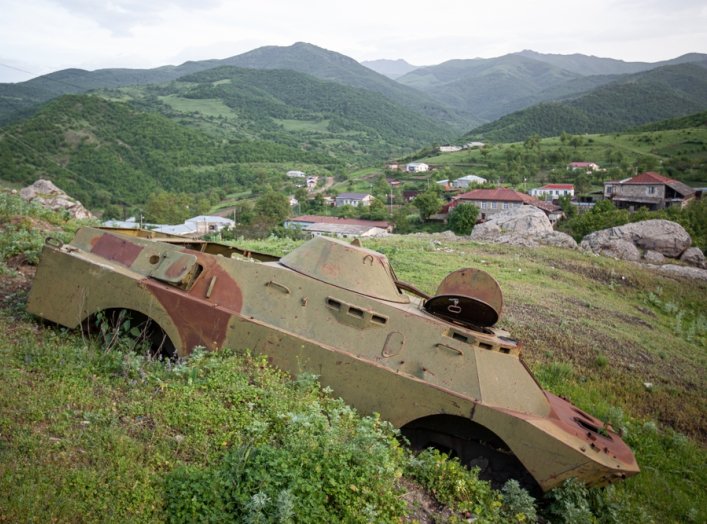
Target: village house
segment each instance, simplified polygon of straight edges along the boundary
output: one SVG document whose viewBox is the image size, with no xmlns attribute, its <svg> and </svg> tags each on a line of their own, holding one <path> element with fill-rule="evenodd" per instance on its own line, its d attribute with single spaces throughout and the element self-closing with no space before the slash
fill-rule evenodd
<svg viewBox="0 0 707 524">
<path fill-rule="evenodd" d="M 637 209 L 641 207 L 646 207 L 651 210 L 663 209 L 672 206 L 684 207 L 695 198 L 696 193 L 694 189 L 681 182 L 671 179 L 654 172 L 644 172 L 634 177 L 618 181 L 604 182 L 604 197 L 610 200 L 619 208 Z"/>
<path fill-rule="evenodd" d="M 446 153 L 453 152 L 457 152 L 462 150 L 462 146 L 448 145 L 443 145 L 438 148 L 439 152 Z"/>
<path fill-rule="evenodd" d="M 452 199 L 449 205 L 449 211 L 458 205 L 465 203 L 470 203 L 475 204 L 480 211 L 479 219 L 484 220 L 489 216 L 510 208 L 519 207 L 525 204 L 534 203 L 536 199 L 526 194 L 507 188 L 498 188 L 496 189 L 478 189 L 458 195 Z"/>
<path fill-rule="evenodd" d="M 509 188 L 498 188 L 496 189 L 478 189 L 458 195 L 452 199 L 448 205 L 447 211 L 450 212 L 458 205 L 469 203 L 474 204 L 480 210 L 479 219 L 484 220 L 497 213 L 524 205 L 531 205 L 540 209 L 547 215 L 551 222 L 556 222 L 562 215 L 561 209 L 557 206 L 549 202 L 545 202 L 529 195 Z"/>
<path fill-rule="evenodd" d="M 213 233 L 217 233 L 227 228 L 231 228 L 235 226 L 234 220 L 217 216 L 201 215 L 187 219 L 183 224 L 172 225 L 156 224 L 143 224 L 148 229 L 160 233 L 183 236 L 190 236 L 195 237 Z"/>
<path fill-rule="evenodd" d="M 335 202 L 335 207 L 340 207 L 346 205 L 350 205 L 355 207 L 364 206 L 369 206 L 374 198 L 371 194 L 358 193 L 354 193 L 348 192 L 346 193 L 342 193 L 337 196 Z"/>
<path fill-rule="evenodd" d="M 566 168 L 571 171 L 578 170 L 582 170 L 588 172 L 586 173 L 597 171 L 601 168 L 595 162 L 571 162 Z"/>
<path fill-rule="evenodd" d="M 319 178 L 320 177 L 316 176 L 311 175 L 306 177 L 306 185 L 307 189 L 311 191 L 311 190 L 315 188 L 318 182 Z"/>
<path fill-rule="evenodd" d="M 485 178 L 475 175 L 471 174 L 458 178 L 451 183 L 452 187 L 464 189 L 474 184 L 483 184 L 487 182 Z"/>
<path fill-rule="evenodd" d="M 554 200 L 564 196 L 574 197 L 574 185 L 570 184 L 547 184 L 539 188 L 534 188 L 529 191 L 529 195 L 539 198 L 543 198 L 551 200 Z"/>
<path fill-rule="evenodd" d="M 425 163 L 420 163 L 415 162 L 411 163 L 406 164 L 406 171 L 409 172 L 425 172 L 429 171 L 429 165 Z"/>
<path fill-rule="evenodd" d="M 464 150 L 465 149 L 469 149 L 482 148 L 485 146 L 485 143 L 478 141 L 473 141 L 463 145 Z"/>
<path fill-rule="evenodd" d="M 389 233 L 393 231 L 393 225 L 386 221 L 376 221 L 317 215 L 303 215 L 288 219 L 283 226 L 287 228 L 298 228 L 314 236 L 321 235 L 326 235 L 347 238 L 374 236 Z"/>
<path fill-rule="evenodd" d="M 301 171 L 297 170 L 289 170 L 291 171 L 287 171 L 286 175 L 291 178 L 305 178 L 305 173 Z"/>
</svg>

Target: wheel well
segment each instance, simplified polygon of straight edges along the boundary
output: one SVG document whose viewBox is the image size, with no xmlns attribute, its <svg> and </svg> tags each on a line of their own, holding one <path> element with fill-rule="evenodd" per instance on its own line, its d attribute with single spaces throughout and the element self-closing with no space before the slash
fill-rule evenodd
<svg viewBox="0 0 707 524">
<path fill-rule="evenodd" d="M 86 334 L 97 337 L 101 342 L 106 350 L 110 350 L 121 347 L 144 354 L 152 358 L 173 359 L 177 357 L 176 347 L 164 329 L 153 319 L 141 312 L 125 308 L 108 308 L 96 312 L 87 317 L 82 324 L 82 329 Z"/>
<path fill-rule="evenodd" d="M 507 480 L 514 478 L 533 495 L 541 495 L 542 491 L 533 477 L 513 453 L 508 445 L 493 431 L 467 418 L 452 415 L 438 414 L 423 417 L 409 422 L 400 429 L 402 435 L 414 450 L 423 450 L 431 447 L 459 459 L 466 467 L 479 467 L 479 478 L 490 481 L 495 488 L 500 488 Z"/>
</svg>

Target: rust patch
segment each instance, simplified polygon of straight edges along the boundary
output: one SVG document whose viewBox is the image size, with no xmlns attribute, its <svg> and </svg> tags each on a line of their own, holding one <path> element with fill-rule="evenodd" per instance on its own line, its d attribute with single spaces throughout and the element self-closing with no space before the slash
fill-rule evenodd
<svg viewBox="0 0 707 524">
<path fill-rule="evenodd" d="M 221 347 L 225 339 L 229 320 L 232 316 L 230 312 L 202 300 L 185 295 L 183 291 L 150 279 L 146 279 L 141 282 L 157 299 L 164 308 L 178 329 L 183 349 L 187 352 L 200 345 L 210 349 L 217 349 Z"/>
<path fill-rule="evenodd" d="M 612 431 L 610 427 L 604 428 L 603 422 L 577 408 L 565 400 L 561 398 L 546 392 L 546 396 L 551 406 L 550 419 L 566 432 L 582 438 L 590 445 L 600 443 L 604 452 L 626 465 L 634 467 L 638 470 L 634 456 L 630 449 L 617 434 Z M 605 433 L 603 434 L 593 428 Z"/>
<path fill-rule="evenodd" d="M 181 290 L 150 279 L 143 281 L 145 285 L 161 303 L 176 325 L 181 337 L 183 348 L 189 353 L 194 346 L 201 345 L 211 349 L 221 348 L 226 338 L 229 321 L 233 315 L 240 314 L 243 303 L 242 291 L 231 275 L 219 265 L 216 258 L 186 249 L 182 252 L 195 255 L 203 270 L 188 294 Z M 216 283 L 211 291 L 209 298 L 206 297 L 212 277 L 216 277 Z M 181 267 L 178 261 L 175 265 Z"/>
<path fill-rule="evenodd" d="M 205 255 L 198 252 L 190 252 L 197 256 L 197 262 L 203 267 L 203 271 L 190 290 L 189 295 L 197 299 L 206 299 L 213 276 L 217 278 L 208 298 L 209 302 L 229 310 L 236 314 L 241 313 L 243 302 L 243 295 L 241 289 L 231 275 L 223 268 L 218 263 L 217 259 L 211 256 Z"/>
<path fill-rule="evenodd" d="M 109 234 L 103 234 L 95 243 L 92 248 L 93 253 L 106 259 L 117 262 L 127 267 L 131 266 L 143 249 L 143 247 L 128 240 L 121 239 Z"/>
</svg>

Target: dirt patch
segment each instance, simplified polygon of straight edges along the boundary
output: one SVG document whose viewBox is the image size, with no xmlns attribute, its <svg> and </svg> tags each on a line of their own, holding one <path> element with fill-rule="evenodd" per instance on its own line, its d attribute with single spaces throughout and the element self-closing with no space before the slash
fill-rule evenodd
<svg viewBox="0 0 707 524">
<path fill-rule="evenodd" d="M 405 490 L 403 497 L 407 505 L 407 516 L 404 522 L 415 522 L 425 524 L 429 523 L 446 522 L 452 517 L 453 513 L 450 509 L 440 503 L 426 490 L 414 481 L 403 477 L 398 481 Z"/>
</svg>

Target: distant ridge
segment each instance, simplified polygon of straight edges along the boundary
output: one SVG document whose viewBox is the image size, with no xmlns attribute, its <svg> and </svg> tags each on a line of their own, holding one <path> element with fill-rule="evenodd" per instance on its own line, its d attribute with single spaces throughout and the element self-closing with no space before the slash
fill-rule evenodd
<svg viewBox="0 0 707 524">
<path fill-rule="evenodd" d="M 391 59 L 377 59 L 379 60 L 366 61 L 362 61 L 361 64 L 362 65 L 392 79 L 396 79 L 418 68 L 420 66 L 411 65 L 403 59 L 389 60 Z"/>
<path fill-rule="evenodd" d="M 474 129 L 465 136 L 500 141 L 521 141 L 534 134 L 542 136 L 557 136 L 563 131 L 570 133 L 594 133 L 623 131 L 657 121 L 698 113 L 707 109 L 707 62 L 671 65 L 631 75 L 623 75 L 616 80 L 575 98 L 560 102 L 542 103 L 505 116 L 498 120 Z"/>
</svg>

